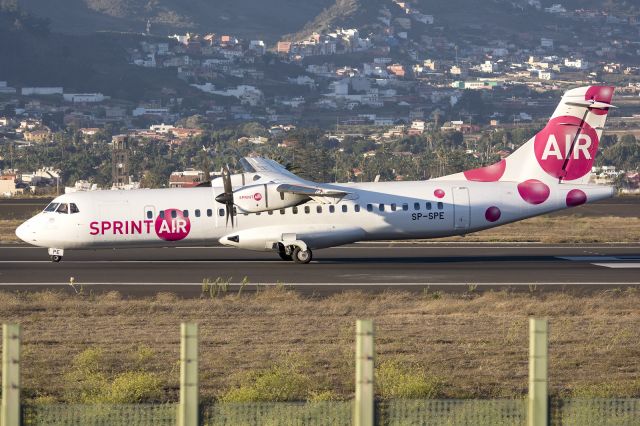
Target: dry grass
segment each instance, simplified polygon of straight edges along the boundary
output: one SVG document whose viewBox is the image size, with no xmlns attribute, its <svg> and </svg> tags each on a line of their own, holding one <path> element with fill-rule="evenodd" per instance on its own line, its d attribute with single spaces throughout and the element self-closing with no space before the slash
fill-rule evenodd
<svg viewBox="0 0 640 426">
<path fill-rule="evenodd" d="M 17 243 L 20 241 L 15 234 L 16 229 L 24 220 L 4 219 L 0 221 L 0 244 L 13 243 Z"/>
<path fill-rule="evenodd" d="M 419 294 L 389 293 L 374 295 L 352 292 L 321 298 L 307 298 L 279 287 L 242 296 L 230 295 L 221 298 L 181 299 L 167 293 L 144 299 L 122 299 L 118 293 L 74 296 L 48 292 L 32 293 L 0 293 L 0 320 L 21 322 L 24 327 L 24 383 L 27 396 L 62 400 L 74 384 L 67 381 L 72 358 L 87 348 L 101 348 L 104 354 L 105 371 L 112 376 L 134 369 L 142 347 L 146 346 L 145 369 L 165 379 L 163 399 L 176 400 L 178 387 L 179 325 L 180 321 L 198 321 L 201 332 L 201 381 L 203 398 L 216 398 L 240 383 L 247 372 L 261 370 L 284 362 L 295 364 L 319 392 L 331 389 L 341 398 L 350 398 L 353 391 L 354 363 L 354 321 L 359 318 L 373 318 L 377 323 L 378 362 L 390 361 L 420 367 L 420 372 L 441 382 L 439 397 L 492 397 L 525 395 L 527 383 L 527 318 L 532 315 L 549 317 L 550 323 L 550 383 L 553 394 L 582 394 L 599 388 L 604 396 L 640 396 L 640 338 L 640 292 L 635 288 L 582 296 L 563 294 L 510 294 L 506 292 L 459 295 L 446 295 L 425 291 Z"/>
<path fill-rule="evenodd" d="M 635 218 L 606 216 L 600 217 L 558 216 L 541 216 L 471 234 L 464 237 L 455 237 L 439 239 L 438 241 L 467 242 L 529 242 L 552 243 L 595 243 L 618 242 L 640 242 L 640 217 Z"/>
</svg>

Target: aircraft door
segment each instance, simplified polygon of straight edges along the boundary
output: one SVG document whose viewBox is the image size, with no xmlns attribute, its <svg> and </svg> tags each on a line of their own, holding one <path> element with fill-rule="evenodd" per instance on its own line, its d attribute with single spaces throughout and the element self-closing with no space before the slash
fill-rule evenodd
<svg viewBox="0 0 640 426">
<path fill-rule="evenodd" d="M 455 229 L 468 229 L 470 225 L 470 201 L 468 188 L 464 187 L 453 187 L 452 190 L 454 214 L 454 225 Z"/>
</svg>

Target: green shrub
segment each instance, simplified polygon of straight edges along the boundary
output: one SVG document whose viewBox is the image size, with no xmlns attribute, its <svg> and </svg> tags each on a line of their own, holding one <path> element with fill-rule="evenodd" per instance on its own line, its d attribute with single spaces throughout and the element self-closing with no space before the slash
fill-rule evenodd
<svg viewBox="0 0 640 426">
<path fill-rule="evenodd" d="M 276 365 L 267 370 L 258 373 L 250 374 L 244 379 L 239 387 L 233 388 L 224 393 L 219 399 L 223 402 L 278 401 L 288 401 L 305 400 L 309 394 L 311 382 L 310 378 L 299 371 L 294 366 L 282 365 Z"/>
<path fill-rule="evenodd" d="M 70 369 L 65 375 L 67 386 L 66 399 L 70 402 L 76 402 L 88 404 L 105 403 L 135 403 L 155 401 L 161 397 L 163 381 L 152 373 L 141 371 L 130 371 L 119 374 L 111 380 L 107 375 L 105 369 L 105 361 L 102 349 L 98 348 L 88 348 L 74 357 Z M 148 348 L 142 347 L 134 356 L 134 361 L 150 361 L 152 354 Z"/>
<path fill-rule="evenodd" d="M 399 398 L 403 399 L 434 398 L 440 396 L 443 384 L 439 378 L 435 377 L 429 377 L 424 370 L 415 365 L 406 365 L 394 360 L 388 360 L 381 363 L 376 370 L 376 382 L 378 394 L 384 399 L 388 399 Z"/>
<path fill-rule="evenodd" d="M 116 404 L 151 402 L 159 399 L 162 394 L 162 382 L 155 374 L 147 372 L 126 372 L 117 376 L 110 384 L 108 391 L 104 396 L 104 402 Z"/>
</svg>

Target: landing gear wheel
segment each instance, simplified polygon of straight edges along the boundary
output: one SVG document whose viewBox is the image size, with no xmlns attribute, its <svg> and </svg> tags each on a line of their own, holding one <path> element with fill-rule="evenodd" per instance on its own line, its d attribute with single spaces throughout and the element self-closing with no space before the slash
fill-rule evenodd
<svg viewBox="0 0 640 426">
<path fill-rule="evenodd" d="M 297 246 L 294 250 L 294 251 L 292 256 L 295 263 L 304 264 L 308 264 L 312 259 L 312 253 L 311 249 L 303 250 L 298 247 Z"/>
<path fill-rule="evenodd" d="M 285 261 L 291 261 L 292 259 L 292 255 L 290 254 L 286 254 L 286 252 L 282 251 L 278 252 L 278 254 L 281 259 Z"/>
<path fill-rule="evenodd" d="M 62 260 L 62 256 L 58 255 L 54 255 L 50 256 L 51 261 L 57 263 L 61 261 Z"/>
</svg>

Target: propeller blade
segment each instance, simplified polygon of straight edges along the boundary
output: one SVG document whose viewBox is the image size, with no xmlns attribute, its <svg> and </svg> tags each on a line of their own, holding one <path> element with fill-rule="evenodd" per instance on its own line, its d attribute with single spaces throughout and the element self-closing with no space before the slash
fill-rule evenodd
<svg viewBox="0 0 640 426">
<path fill-rule="evenodd" d="M 224 166 L 222 171 L 222 175 L 224 192 L 228 194 L 232 194 L 232 188 L 230 172 L 228 166 Z"/>
</svg>

